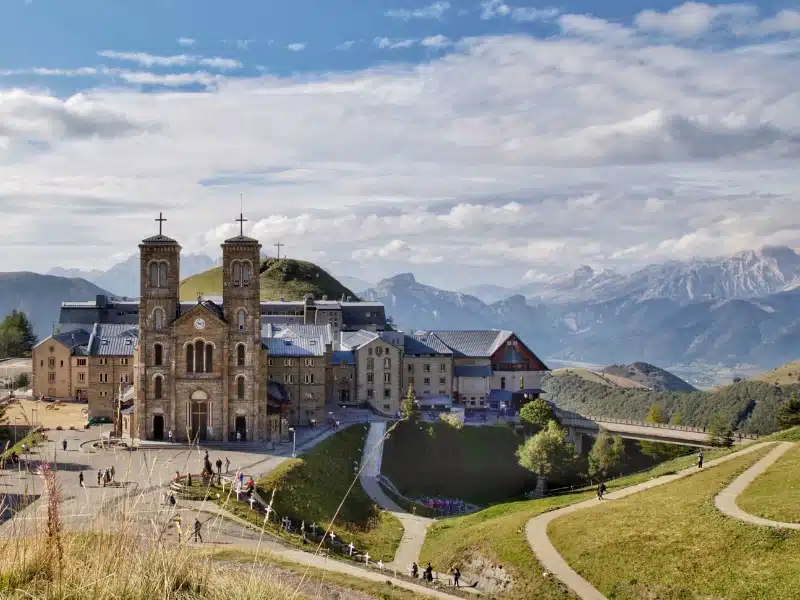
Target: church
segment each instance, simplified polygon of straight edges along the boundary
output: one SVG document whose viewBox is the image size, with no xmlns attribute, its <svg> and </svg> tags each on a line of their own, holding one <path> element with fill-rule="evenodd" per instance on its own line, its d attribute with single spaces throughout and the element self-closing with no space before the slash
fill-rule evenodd
<svg viewBox="0 0 800 600">
<path fill-rule="evenodd" d="M 162 233 L 161 226 L 165 219 L 159 216 L 159 234 L 143 240 L 139 246 L 140 262 L 139 339 L 134 355 L 134 401 L 131 425 L 133 435 L 141 439 L 165 439 L 171 430 L 176 441 L 197 440 L 231 441 L 239 438 L 258 440 L 275 439 L 280 427 L 280 406 L 268 406 L 266 368 L 266 358 L 262 349 L 260 325 L 260 289 L 258 272 L 261 245 L 257 240 L 241 234 L 222 243 L 223 288 L 221 304 L 199 298 L 196 304 L 188 306 L 180 302 L 180 244 Z"/>
</svg>

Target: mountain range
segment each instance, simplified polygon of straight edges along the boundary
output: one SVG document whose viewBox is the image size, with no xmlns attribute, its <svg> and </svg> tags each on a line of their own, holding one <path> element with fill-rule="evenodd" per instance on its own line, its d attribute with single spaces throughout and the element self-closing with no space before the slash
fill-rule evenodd
<svg viewBox="0 0 800 600">
<path fill-rule="evenodd" d="M 509 291 L 506 298 L 497 298 L 503 288 L 484 286 L 473 290 L 484 295 L 483 299 L 471 294 L 443 290 L 420 283 L 408 272 L 381 281 L 359 294 L 360 298 L 384 301 L 396 325 L 402 329 L 471 329 L 487 327 L 514 329 L 541 355 L 557 361 L 582 361 L 602 364 L 643 361 L 667 366 L 701 362 L 730 366 L 749 364 L 768 369 L 796 358 L 800 351 L 800 254 L 787 247 L 771 247 L 756 251 L 741 252 L 729 257 L 652 265 L 626 275 L 584 267 L 573 272 L 528 283 Z"/>
</svg>

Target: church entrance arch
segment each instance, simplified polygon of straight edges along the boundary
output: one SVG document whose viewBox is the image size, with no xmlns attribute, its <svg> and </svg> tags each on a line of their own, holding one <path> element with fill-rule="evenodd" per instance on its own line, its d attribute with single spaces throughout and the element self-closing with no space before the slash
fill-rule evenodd
<svg viewBox="0 0 800 600">
<path fill-rule="evenodd" d="M 240 433 L 240 437 L 236 436 L 239 440 L 240 438 L 243 442 L 246 438 L 246 416 L 242 415 L 235 416 L 235 435 Z"/>
<path fill-rule="evenodd" d="M 164 434 L 164 419 L 163 415 L 153 415 L 153 440 L 163 440 Z"/>
<path fill-rule="evenodd" d="M 191 396 L 189 416 L 190 414 L 190 427 L 192 439 L 199 441 L 205 441 L 207 438 L 209 414 L 208 413 L 208 394 L 202 390 L 196 390 Z"/>
</svg>

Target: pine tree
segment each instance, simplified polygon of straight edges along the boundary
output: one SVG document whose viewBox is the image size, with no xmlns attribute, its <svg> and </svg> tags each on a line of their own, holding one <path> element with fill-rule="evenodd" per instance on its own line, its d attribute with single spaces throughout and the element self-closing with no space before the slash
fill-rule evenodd
<svg viewBox="0 0 800 600">
<path fill-rule="evenodd" d="M 796 394 L 792 394 L 789 398 L 780 405 L 777 412 L 777 421 L 781 429 L 784 429 L 800 425 L 800 399 Z"/>
<path fill-rule="evenodd" d="M 416 407 L 416 394 L 412 384 L 409 384 L 406 394 L 401 402 L 400 408 L 401 416 L 404 420 L 410 420 L 415 415 Z"/>
<path fill-rule="evenodd" d="M 0 358 L 21 357 L 30 356 L 33 348 L 37 342 L 37 338 L 33 330 L 32 324 L 24 312 L 14 310 L 10 315 L 6 316 L 0 325 Z"/>
</svg>

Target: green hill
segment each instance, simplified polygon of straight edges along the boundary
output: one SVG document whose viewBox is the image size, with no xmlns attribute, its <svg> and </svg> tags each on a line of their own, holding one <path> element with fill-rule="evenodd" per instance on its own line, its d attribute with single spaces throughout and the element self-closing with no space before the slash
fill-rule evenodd
<svg viewBox="0 0 800 600">
<path fill-rule="evenodd" d="M 680 413 L 683 424 L 702 427 L 707 425 L 714 414 L 719 413 L 741 431 L 766 434 L 777 430 L 776 413 L 777 407 L 793 392 L 800 393 L 800 384 L 780 386 L 754 381 L 744 381 L 710 392 L 651 391 L 609 387 L 572 375 L 546 376 L 542 384 L 547 399 L 564 409 L 590 416 L 599 416 L 645 420 L 651 405 L 657 404 L 668 418 Z"/>
<path fill-rule="evenodd" d="M 339 300 L 343 296 L 351 296 L 355 301 L 356 295 L 323 269 L 310 262 L 293 259 L 264 258 L 261 262 L 259 269 L 262 300 L 302 300 L 305 294 L 312 293 L 317 300 L 326 295 L 330 300 Z M 222 296 L 222 267 L 216 267 L 192 276 L 182 281 L 180 291 L 181 300 L 194 301 L 200 293 L 206 296 Z"/>
<path fill-rule="evenodd" d="M 648 363 L 640 362 L 636 362 L 628 365 L 611 365 L 604 368 L 601 373 L 627 378 L 632 381 L 642 385 L 655 391 L 672 391 L 689 392 L 698 391 L 695 387 L 670 372 Z"/>
</svg>

